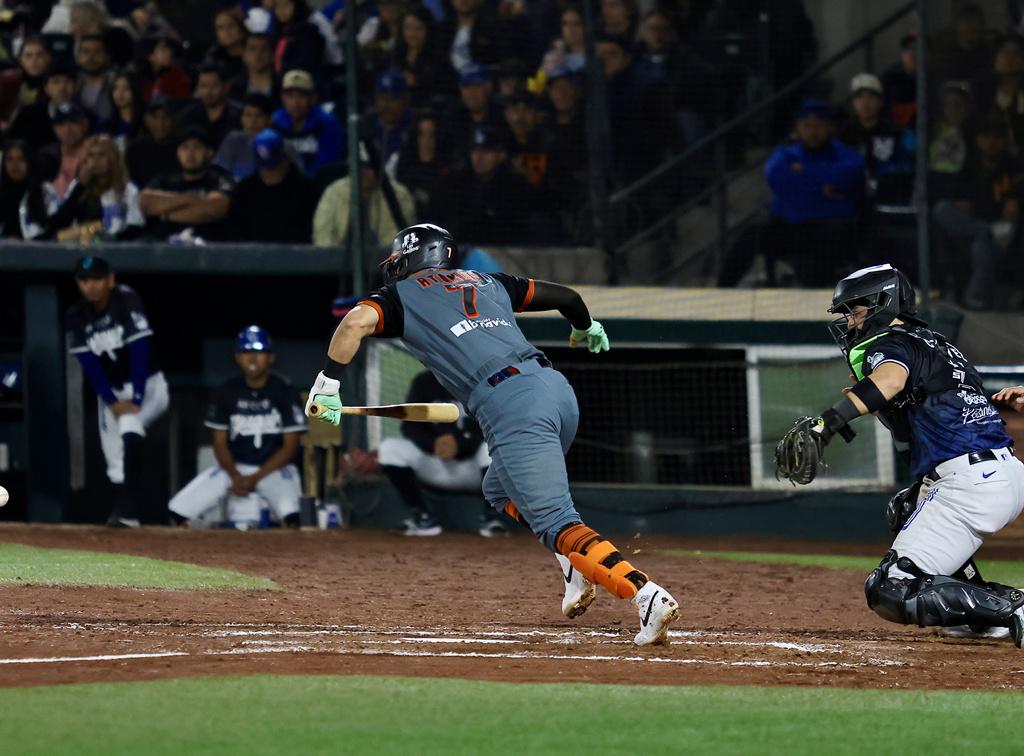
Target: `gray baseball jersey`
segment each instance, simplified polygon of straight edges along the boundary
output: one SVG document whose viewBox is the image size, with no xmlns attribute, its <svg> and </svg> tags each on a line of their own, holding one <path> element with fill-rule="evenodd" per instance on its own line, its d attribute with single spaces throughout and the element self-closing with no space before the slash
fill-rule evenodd
<svg viewBox="0 0 1024 756">
<path fill-rule="evenodd" d="M 533 300 L 534 280 L 499 273 L 489 274 L 463 270 L 430 269 L 378 290 L 360 303 L 375 308 L 380 316 L 374 336 L 402 338 L 410 351 L 430 369 L 444 387 L 476 416 L 486 439 L 492 461 L 482 486 L 486 499 L 499 513 L 512 501 L 535 535 L 554 552 L 557 534 L 568 524 L 581 522 L 570 493 L 564 458 L 577 431 L 578 407 L 573 390 L 560 372 L 553 370 L 541 351 L 529 343 L 517 325 L 513 314 L 525 310 Z"/>
<path fill-rule="evenodd" d="M 434 373 L 440 383 L 458 400 L 471 409 L 470 396 L 474 388 L 498 370 L 535 357 L 543 357 L 543 353 L 528 342 L 516 323 L 514 313 L 523 311 L 533 299 L 534 280 L 501 273 L 489 274 L 466 270 L 429 269 L 389 286 L 381 287 L 360 303 L 377 309 L 379 319 L 374 335 L 386 338 L 400 337 L 412 353 Z"/>
</svg>

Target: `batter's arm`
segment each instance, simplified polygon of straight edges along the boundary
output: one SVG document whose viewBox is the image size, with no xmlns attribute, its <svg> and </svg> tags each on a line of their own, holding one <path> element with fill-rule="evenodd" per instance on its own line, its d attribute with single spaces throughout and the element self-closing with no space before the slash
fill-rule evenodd
<svg viewBox="0 0 1024 756">
<path fill-rule="evenodd" d="M 576 290 L 563 285 L 539 280 L 534 281 L 532 300 L 522 310 L 527 311 L 545 311 L 556 310 L 569 321 L 573 328 L 583 331 L 590 327 L 592 320 L 588 309 L 582 297 Z"/>
<path fill-rule="evenodd" d="M 380 315 L 376 309 L 361 303 L 351 310 L 343 319 L 336 329 L 328 348 L 328 357 L 334 362 L 344 365 L 348 365 L 356 355 L 364 339 L 374 334 L 380 319 Z"/>
</svg>

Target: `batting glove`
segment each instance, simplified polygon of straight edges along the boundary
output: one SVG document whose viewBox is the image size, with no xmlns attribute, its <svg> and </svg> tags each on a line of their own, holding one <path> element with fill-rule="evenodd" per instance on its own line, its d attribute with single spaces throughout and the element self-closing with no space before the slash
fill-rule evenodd
<svg viewBox="0 0 1024 756">
<path fill-rule="evenodd" d="M 570 347 L 576 347 L 585 344 L 591 353 L 597 353 L 610 350 L 609 340 L 601 323 L 593 319 L 591 325 L 585 330 L 573 328 L 569 338 Z"/>
<path fill-rule="evenodd" d="M 310 412 L 311 406 L 315 403 L 324 409 L 315 418 L 336 426 L 340 424 L 342 403 L 340 396 L 340 381 L 326 376 L 323 372 L 320 372 L 309 392 L 305 408 L 306 417 L 313 417 Z"/>
</svg>

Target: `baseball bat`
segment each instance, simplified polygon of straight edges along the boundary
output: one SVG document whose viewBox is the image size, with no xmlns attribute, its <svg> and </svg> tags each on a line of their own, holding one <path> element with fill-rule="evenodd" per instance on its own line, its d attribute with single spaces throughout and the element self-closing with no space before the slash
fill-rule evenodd
<svg viewBox="0 0 1024 756">
<path fill-rule="evenodd" d="M 378 416 L 413 422 L 446 423 L 455 422 L 461 413 L 457 405 L 449 403 L 408 403 L 404 404 L 373 406 L 342 406 L 341 413 L 345 415 Z M 314 418 L 319 416 L 324 410 L 323 406 L 315 402 L 310 405 L 309 415 Z"/>
</svg>

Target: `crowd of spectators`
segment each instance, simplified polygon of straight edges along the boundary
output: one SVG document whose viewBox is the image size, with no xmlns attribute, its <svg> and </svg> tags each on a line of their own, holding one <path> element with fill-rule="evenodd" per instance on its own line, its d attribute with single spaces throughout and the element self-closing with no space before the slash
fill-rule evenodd
<svg viewBox="0 0 1024 756">
<path fill-rule="evenodd" d="M 359 4 L 352 19 L 340 0 L 323 4 L 297 0 L 223 0 L 189 7 L 205 10 L 213 41 L 207 48 L 187 37 L 194 29 L 176 28 L 169 7 L 150 0 L 61 0 L 12 17 L 0 59 L 0 122 L 6 143 L 0 199 L 1 236 L 31 240 L 156 239 L 186 243 L 259 240 L 336 245 L 348 231 L 349 180 L 343 33 L 348 22 L 356 24 L 361 143 L 359 188 L 366 210 L 364 237 L 374 251 L 403 223 L 428 216 L 473 243 L 561 243 L 587 241 L 589 223 L 583 222 L 588 156 L 585 128 L 583 8 L 571 0 L 378 0 Z M 609 174 L 614 187 L 628 183 L 704 132 L 721 100 L 713 69 L 691 44 L 713 5 L 709 0 L 681 4 L 662 0 L 602 0 L 593 3 L 597 57 L 606 77 L 610 130 Z"/>
<path fill-rule="evenodd" d="M 758 253 L 764 258 L 766 282 L 777 283 L 778 261 L 785 261 L 797 285 L 826 287 L 850 270 L 887 258 L 914 274 L 917 264 L 915 242 L 899 231 L 914 223 L 914 187 L 917 128 L 916 34 L 902 38 L 897 63 L 880 76 L 865 71 L 851 78 L 846 99 L 837 106 L 822 99 L 806 98 L 796 115 L 791 137 L 769 155 L 764 173 L 773 196 L 767 218 L 745 230 L 727 253 L 718 284 L 733 287 L 749 272 Z M 1024 268 L 1024 243 L 1018 218 L 1024 175 L 1024 38 L 1015 32 L 1000 34 L 986 27 L 983 9 L 973 2 L 961 5 L 948 26 L 928 40 L 930 118 L 927 137 L 927 192 L 933 241 L 932 260 L 936 289 L 970 309 L 985 310 L 997 306 L 1020 307 Z"/>
</svg>

